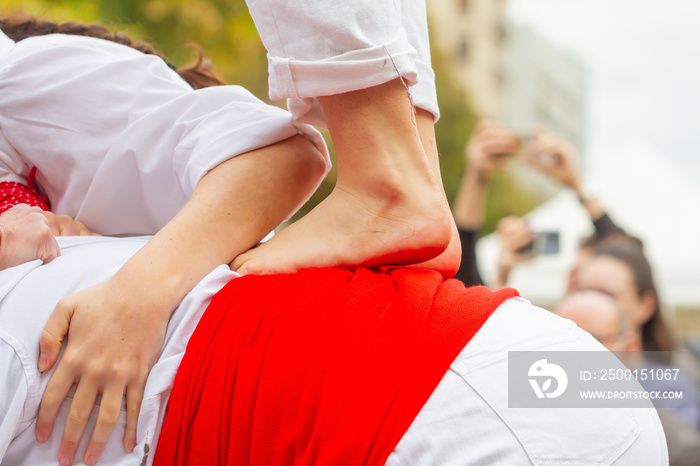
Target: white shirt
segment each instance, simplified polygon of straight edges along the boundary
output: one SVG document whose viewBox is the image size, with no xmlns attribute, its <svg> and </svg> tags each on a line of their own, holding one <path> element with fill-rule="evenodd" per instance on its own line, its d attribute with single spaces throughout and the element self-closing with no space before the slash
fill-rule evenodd
<svg viewBox="0 0 700 466">
<path fill-rule="evenodd" d="M 150 238 L 58 237 L 62 255 L 45 266 L 37 260 L 20 266 L 0 271 L 0 463 L 10 465 L 42 466 L 56 464 L 59 446 L 72 395 L 64 401 L 50 439 L 44 444 L 38 444 L 35 439 L 35 424 L 41 397 L 54 370 L 42 374 L 37 370 L 39 336 L 57 301 L 64 296 L 104 281 L 115 273 Z M 174 313 L 170 322 L 160 357 L 150 373 L 146 387 L 137 429 L 137 445 L 133 453 L 127 454 L 122 445 L 126 419 L 125 405 L 123 405 L 117 426 L 112 434 L 99 463 L 103 465 L 139 465 L 147 455 L 146 463 L 151 465 L 173 380 L 189 339 L 211 298 L 225 283 L 238 276 L 223 264 L 211 273 L 188 294 Z M 98 406 L 93 411 L 76 456 L 75 464 L 81 464 L 89 436 L 95 424 Z M 144 454 L 145 449 L 150 451 L 149 455 Z"/>
<path fill-rule="evenodd" d="M 388 459 L 387 465 L 584 464 L 668 464 L 664 434 L 654 409 L 511 409 L 508 405 L 508 350 L 599 351 L 604 347 L 572 323 L 516 298 L 503 303 L 462 351 Z M 62 256 L 43 266 L 37 261 L 0 272 L 0 459 L 0 463 L 15 466 L 54 466 L 71 399 L 64 400 L 51 437 L 46 444 L 35 442 L 35 423 L 41 396 L 52 372 L 40 374 L 37 369 L 39 335 L 56 302 L 63 296 L 105 280 L 146 242 L 147 238 L 61 237 Z M 148 379 L 137 428 L 137 445 L 133 453 L 127 454 L 122 446 L 125 423 L 125 406 L 100 460 L 101 465 L 147 465 L 152 463 L 174 378 L 189 339 L 213 295 L 226 283 L 238 275 L 221 265 L 195 287 L 174 313 L 168 328 L 162 352 Z M 77 453 L 75 464 L 81 464 L 89 436 L 95 424 L 98 407 L 93 410 Z"/>
<path fill-rule="evenodd" d="M 294 124 L 288 112 L 264 103 L 239 86 L 223 86 L 194 90 L 158 57 L 144 54 L 129 47 L 101 39 L 57 34 L 27 38 L 15 44 L 0 31 L 0 181 L 25 181 L 30 167 L 37 166 L 37 181 L 50 197 L 54 213 L 69 215 L 98 233 L 111 235 L 153 234 L 166 224 L 185 203 L 201 178 L 216 165 L 236 155 L 275 143 L 300 133 L 316 144 L 330 169 L 330 162 L 322 137 L 309 125 Z"/>
</svg>

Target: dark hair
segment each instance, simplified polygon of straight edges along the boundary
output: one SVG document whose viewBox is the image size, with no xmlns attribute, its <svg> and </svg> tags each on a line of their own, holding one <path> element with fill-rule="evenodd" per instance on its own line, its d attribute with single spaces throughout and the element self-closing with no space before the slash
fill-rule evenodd
<svg viewBox="0 0 700 466">
<path fill-rule="evenodd" d="M 662 317 L 659 296 L 655 284 L 651 267 L 645 255 L 642 241 L 635 237 L 622 233 L 614 233 L 596 242 L 592 246 L 593 254 L 597 256 L 608 256 L 621 261 L 627 265 L 632 272 L 635 286 L 637 290 L 638 296 L 642 297 L 646 293 L 652 293 L 656 299 L 656 306 L 650 317 L 642 326 L 642 350 L 647 351 L 671 351 L 673 347 L 673 341 L 670 333 Z"/>
<path fill-rule="evenodd" d="M 211 63 L 203 61 L 201 50 L 198 50 L 198 59 L 194 64 L 177 69 L 172 65 L 148 43 L 140 41 L 133 42 L 128 35 L 121 33 L 112 33 L 104 26 L 97 24 L 84 24 L 72 21 L 58 24 L 48 21 L 40 21 L 36 18 L 24 16 L 16 16 L 0 19 L 0 28 L 8 37 L 17 42 L 30 37 L 52 34 L 56 33 L 91 37 L 110 41 L 131 47 L 143 53 L 160 57 L 188 83 L 195 89 L 226 84 L 213 70 Z"/>
</svg>

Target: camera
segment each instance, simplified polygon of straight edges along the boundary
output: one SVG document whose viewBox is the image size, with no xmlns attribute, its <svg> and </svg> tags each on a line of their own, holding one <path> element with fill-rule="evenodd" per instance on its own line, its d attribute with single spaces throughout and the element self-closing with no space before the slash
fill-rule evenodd
<svg viewBox="0 0 700 466">
<path fill-rule="evenodd" d="M 517 251 L 519 254 L 528 255 L 547 255 L 558 254 L 560 250 L 560 235 L 558 231 L 540 231 L 535 234 L 535 239 Z"/>
</svg>

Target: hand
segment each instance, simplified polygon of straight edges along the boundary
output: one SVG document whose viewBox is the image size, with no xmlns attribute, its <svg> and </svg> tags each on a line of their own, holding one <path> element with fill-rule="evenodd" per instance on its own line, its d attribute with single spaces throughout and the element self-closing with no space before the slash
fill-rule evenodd
<svg viewBox="0 0 700 466">
<path fill-rule="evenodd" d="M 539 130 L 536 135 L 530 143 L 528 149 L 530 156 L 526 159 L 529 165 L 558 180 L 566 186 L 577 192 L 581 190 L 581 181 L 577 165 L 577 155 L 574 147 L 562 138 L 550 132 L 543 130 Z"/>
<path fill-rule="evenodd" d="M 76 221 L 68 215 L 57 215 L 49 211 L 44 211 L 43 213 L 47 220 L 54 236 L 82 236 L 93 235 L 97 236 L 97 234 L 89 230 L 83 223 Z"/>
<path fill-rule="evenodd" d="M 533 258 L 533 254 L 525 254 L 518 252 L 524 247 L 528 245 L 535 237 L 535 233 L 530 227 L 527 221 L 521 218 L 515 217 L 505 217 L 498 222 L 497 231 L 500 237 L 502 249 L 499 259 L 498 274 L 498 288 L 502 287 L 506 285 L 510 272 L 515 265 Z"/>
<path fill-rule="evenodd" d="M 494 122 L 485 120 L 479 122 L 466 147 L 466 156 L 471 169 L 475 169 L 480 176 L 487 177 L 497 168 L 504 168 L 519 149 L 521 144 L 518 136 L 511 131 L 506 129 Z"/>
<path fill-rule="evenodd" d="M 77 386 L 70 408 L 58 454 L 59 463 L 64 466 L 72 463 L 84 430 L 98 394 L 102 395 L 97 421 L 86 450 L 84 461 L 92 465 L 98 460 L 119 417 L 122 401 L 126 395 L 126 429 L 123 440 L 124 449 L 132 452 L 136 442 L 136 426 L 147 377 L 161 350 L 168 320 L 156 318 L 155 307 L 159 304 L 139 293 L 140 286 L 122 282 L 119 273 L 111 279 L 103 283 L 62 299 L 52 313 L 40 337 L 39 370 L 46 371 L 54 365 L 70 325 L 70 335 L 64 354 L 50 380 L 42 399 L 36 426 L 36 437 L 39 442 L 45 442 L 51 434 L 60 406 L 75 382 Z"/>
<path fill-rule="evenodd" d="M 33 207 L 26 204 L 18 204 L 0 215 L 0 270 L 38 259 L 47 264 L 60 255 L 60 249 L 53 233 L 51 224 L 40 207 Z"/>
</svg>

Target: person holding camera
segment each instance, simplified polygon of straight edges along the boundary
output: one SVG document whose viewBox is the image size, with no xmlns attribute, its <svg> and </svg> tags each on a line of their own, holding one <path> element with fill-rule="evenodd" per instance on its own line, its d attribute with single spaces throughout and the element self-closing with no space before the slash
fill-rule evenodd
<svg viewBox="0 0 700 466">
<path fill-rule="evenodd" d="M 489 180 L 495 169 L 507 168 L 525 143 L 516 133 L 492 121 L 482 120 L 477 125 L 466 147 L 468 170 L 462 181 L 453 209 L 453 214 L 458 227 L 462 244 L 462 263 L 455 277 L 470 285 L 485 283 L 478 273 L 475 251 L 476 241 L 485 216 L 484 209 Z M 612 221 L 597 198 L 585 194 L 582 177 L 579 171 L 575 148 L 563 138 L 545 129 L 539 129 L 527 144 L 525 162 L 528 166 L 545 174 L 560 182 L 563 187 L 573 190 L 588 213 L 595 229 L 594 235 L 585 243 L 576 265 L 570 273 L 569 288 L 573 288 L 577 273 L 587 257 L 587 246 L 613 233 L 624 233 L 623 229 Z M 495 288 L 506 287 L 511 270 L 518 264 L 533 259 L 534 251 L 529 248 L 538 237 L 525 218 L 507 217 L 499 222 L 497 229 L 502 245 Z"/>
<path fill-rule="evenodd" d="M 485 204 L 490 178 L 495 170 L 506 168 L 515 153 L 519 150 L 521 143 L 519 138 L 515 133 L 495 122 L 488 120 L 482 120 L 476 126 L 465 148 L 465 153 L 467 164 L 467 170 L 461 181 L 460 187 L 453 208 L 453 215 L 457 226 L 462 247 L 461 265 L 454 278 L 459 279 L 468 286 L 483 285 L 484 282 L 478 271 L 475 251 L 476 241 L 484 222 L 485 212 Z"/>
</svg>

